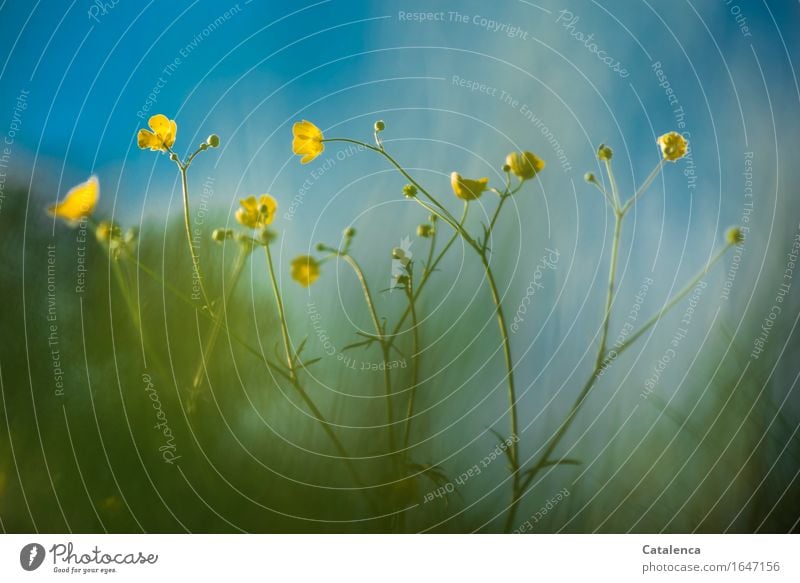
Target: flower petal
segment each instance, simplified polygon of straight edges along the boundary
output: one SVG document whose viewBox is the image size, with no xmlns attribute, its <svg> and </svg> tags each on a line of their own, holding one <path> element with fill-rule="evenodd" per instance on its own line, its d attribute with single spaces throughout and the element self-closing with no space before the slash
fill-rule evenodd
<svg viewBox="0 0 800 583">
<path fill-rule="evenodd" d="M 92 214 L 99 198 L 99 182 L 96 176 L 92 176 L 87 181 L 76 186 L 69 190 L 62 201 L 48 208 L 48 213 L 64 220 L 70 223 L 75 223 L 84 217 Z"/>
</svg>

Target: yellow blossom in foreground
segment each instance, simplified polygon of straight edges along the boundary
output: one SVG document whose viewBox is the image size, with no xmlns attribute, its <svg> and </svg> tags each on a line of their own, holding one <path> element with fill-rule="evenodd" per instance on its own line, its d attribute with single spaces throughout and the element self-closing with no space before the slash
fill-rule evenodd
<svg viewBox="0 0 800 583">
<path fill-rule="evenodd" d="M 303 255 L 294 259 L 291 264 L 291 277 L 304 287 L 308 287 L 316 281 L 320 274 L 320 265 L 314 257 Z"/>
<path fill-rule="evenodd" d="M 144 129 L 140 129 L 138 133 L 138 146 L 142 149 L 150 149 L 154 151 L 167 151 L 167 149 L 172 147 L 175 141 L 177 132 L 177 125 L 175 121 L 168 119 L 164 114 L 158 114 L 153 116 L 148 120 L 148 124 L 152 131 Z"/>
<path fill-rule="evenodd" d="M 257 200 L 254 195 L 240 200 L 241 208 L 236 211 L 235 216 L 237 221 L 244 226 L 250 228 L 265 227 L 273 222 L 277 208 L 277 203 L 274 198 L 267 194 L 263 194 Z"/>
<path fill-rule="evenodd" d="M 506 158 L 506 163 L 512 173 L 522 180 L 528 180 L 534 178 L 545 166 L 545 162 L 537 156 L 531 152 L 525 151 L 520 152 L 511 152 Z"/>
<path fill-rule="evenodd" d="M 480 197 L 487 188 L 489 178 L 484 177 L 476 180 L 463 178 L 458 172 L 451 172 L 451 186 L 456 196 L 464 200 L 474 200 Z"/>
<path fill-rule="evenodd" d="M 65 221 L 70 224 L 78 222 L 81 218 L 90 216 L 94 210 L 99 197 L 99 182 L 96 176 L 92 176 L 87 181 L 76 186 L 69 190 L 65 197 L 59 203 L 52 205 L 47 209 L 48 213 Z"/>
<path fill-rule="evenodd" d="M 661 136 L 657 139 L 657 143 L 660 147 L 662 152 L 663 158 L 668 161 L 675 161 L 685 156 L 687 152 L 688 141 L 678 133 L 673 131 L 665 134 Z"/>
<path fill-rule="evenodd" d="M 322 131 L 312 123 L 306 120 L 293 124 L 293 136 L 292 149 L 294 154 L 302 156 L 301 163 L 306 164 L 312 161 L 323 152 L 324 148 L 323 140 L 324 138 Z"/>
</svg>

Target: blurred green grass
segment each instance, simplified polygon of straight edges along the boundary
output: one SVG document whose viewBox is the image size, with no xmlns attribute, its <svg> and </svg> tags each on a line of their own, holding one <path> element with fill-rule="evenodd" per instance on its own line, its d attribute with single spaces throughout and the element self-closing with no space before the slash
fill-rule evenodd
<svg viewBox="0 0 800 583">
<path fill-rule="evenodd" d="M 290 324 L 296 343 L 308 336 L 307 357 L 324 356 L 303 375 L 305 386 L 347 447 L 370 495 L 358 489 L 321 429 L 292 388 L 224 331 L 209 362 L 203 392 L 193 411 L 186 410 L 188 390 L 210 322 L 127 260 L 121 264 L 136 293 L 146 345 L 145 364 L 141 340 L 111 271 L 108 257 L 88 233 L 86 293 L 76 295 L 76 231 L 56 224 L 55 237 L 36 197 L 19 190 L 8 197 L 3 210 L 4 241 L 0 257 L 2 413 L 0 417 L 0 517 L 4 531 L 83 532 L 352 532 L 500 530 L 510 488 L 503 460 L 497 461 L 445 500 L 423 501 L 437 486 L 426 479 L 391 485 L 392 463 L 386 456 L 381 374 L 348 368 L 325 353 L 307 316 L 307 297 L 289 280 L 285 284 Z M 678 393 L 668 381 L 640 407 L 620 434 L 640 388 L 621 390 L 597 423 L 591 423 L 619 386 L 613 373 L 592 392 L 592 401 L 563 444 L 583 465 L 550 469 L 525 498 L 519 521 L 525 520 L 564 486 L 571 493 L 533 527 L 535 532 L 656 532 L 787 532 L 800 516 L 795 378 L 770 374 L 778 342 L 741 376 L 749 348 L 720 323 Z M 475 464 L 497 444 L 488 428 L 505 431 L 502 370 L 487 292 L 477 287 L 478 270 L 457 271 L 461 258 L 449 258 L 419 305 L 421 313 L 433 313 L 423 327 L 423 343 L 437 340 L 424 354 L 411 457 L 418 463 L 438 464 L 451 480 Z M 256 252 L 225 312 L 227 327 L 277 362 L 280 336 L 262 254 Z M 188 296 L 190 263 L 180 220 L 168 218 L 167 227 L 145 223 L 141 234 L 140 259 Z M 322 324 L 338 348 L 357 340 L 353 326 L 369 327 L 355 280 L 339 269 L 327 288 L 338 295 L 315 294 L 312 300 L 323 315 Z M 543 417 L 522 433 L 522 455 L 533 457 L 579 389 L 574 380 L 558 395 Z M 47 247 L 55 243 L 56 322 L 65 395 L 56 396 L 47 315 Z M 235 257 L 235 246 L 216 246 L 209 241 L 199 246 L 212 296 L 216 297 Z M 562 381 L 561 370 L 547 369 L 545 377 L 521 398 L 523 427 L 543 409 Z M 141 375 L 149 374 L 173 434 L 178 463 L 165 463 L 159 449 L 165 442 Z M 395 369 L 395 412 L 404 409 L 410 369 Z M 381 296 L 380 304 L 392 324 L 404 306 L 402 295 Z M 363 266 L 380 281 L 388 263 L 372 252 Z M 346 352 L 357 361 L 380 361 L 378 348 Z M 436 306 L 455 280 L 467 282 L 442 308 Z M 529 386 L 539 364 L 524 361 L 519 372 Z M 651 361 L 644 359 L 634 370 L 643 379 Z M 408 356 L 411 338 L 402 338 L 399 349 Z M 552 350 L 553 339 L 545 335 L 541 350 Z M 390 514 L 410 506 L 402 521 Z M 797 342 L 788 347 L 796 358 Z"/>
</svg>

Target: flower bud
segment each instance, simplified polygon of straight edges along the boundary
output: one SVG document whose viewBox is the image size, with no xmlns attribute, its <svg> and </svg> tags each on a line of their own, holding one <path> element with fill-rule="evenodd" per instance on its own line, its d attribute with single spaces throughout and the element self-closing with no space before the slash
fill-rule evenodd
<svg viewBox="0 0 800 583">
<path fill-rule="evenodd" d="M 400 274 L 402 275 L 397 276 L 396 280 L 397 284 L 401 286 L 405 286 L 408 285 L 409 281 L 409 277 L 404 274 Z"/>
<path fill-rule="evenodd" d="M 227 232 L 232 232 L 225 229 L 218 228 L 213 230 L 212 235 L 212 239 L 217 242 L 221 242 L 225 241 L 229 237 Z"/>
<path fill-rule="evenodd" d="M 429 224 L 420 224 L 417 228 L 417 235 L 423 238 L 427 238 L 431 237 L 434 233 L 433 227 Z"/>
<path fill-rule="evenodd" d="M 259 240 L 262 244 L 267 245 L 271 244 L 277 237 L 277 233 L 269 228 L 266 227 L 260 230 L 259 236 Z"/>
<path fill-rule="evenodd" d="M 375 132 L 377 133 L 381 132 L 385 130 L 385 124 L 383 120 L 379 120 L 375 122 L 374 127 Z"/>
<path fill-rule="evenodd" d="M 403 193 L 406 198 L 413 198 L 417 195 L 418 191 L 416 186 L 412 184 L 408 184 L 403 187 Z"/>
<path fill-rule="evenodd" d="M 511 172 L 511 166 L 507 163 L 502 166 L 502 170 L 504 173 L 508 173 Z"/>
<path fill-rule="evenodd" d="M 177 154 L 173 153 L 171 153 L 170 156 L 170 160 L 175 161 L 175 162 L 179 161 Z"/>
<path fill-rule="evenodd" d="M 597 153 L 599 159 L 603 161 L 610 161 L 613 157 L 613 150 L 609 147 L 602 143 L 598 148 Z"/>
<path fill-rule="evenodd" d="M 343 235 L 346 239 L 350 239 L 353 238 L 356 234 L 356 230 L 352 227 L 348 227 L 343 231 Z"/>
<path fill-rule="evenodd" d="M 438 219 L 438 217 L 436 214 L 433 214 L 429 215 L 428 219 L 431 223 L 435 223 Z"/>
<path fill-rule="evenodd" d="M 729 228 L 726 232 L 725 236 L 726 242 L 730 245 L 736 245 L 741 244 L 744 240 L 744 235 L 740 227 L 735 226 Z"/>
<path fill-rule="evenodd" d="M 596 176 L 591 172 L 587 172 L 584 176 L 584 180 L 588 183 L 597 183 Z"/>
<path fill-rule="evenodd" d="M 206 143 L 210 146 L 210 147 L 215 148 L 219 147 L 220 141 L 220 137 L 216 134 L 211 134 L 207 139 Z"/>
<path fill-rule="evenodd" d="M 321 253 L 327 251 L 328 247 L 323 243 L 317 243 L 315 247 L 316 251 Z"/>
<path fill-rule="evenodd" d="M 392 249 L 392 258 L 396 260 L 402 260 L 406 258 L 406 254 L 404 250 L 400 247 L 396 247 Z"/>
</svg>

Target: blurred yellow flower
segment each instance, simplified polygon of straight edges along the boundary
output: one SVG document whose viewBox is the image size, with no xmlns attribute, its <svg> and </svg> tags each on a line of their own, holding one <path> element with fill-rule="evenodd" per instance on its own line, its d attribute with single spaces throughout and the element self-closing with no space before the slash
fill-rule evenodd
<svg viewBox="0 0 800 583">
<path fill-rule="evenodd" d="M 726 242 L 730 245 L 736 245 L 741 244 L 744 240 L 744 235 L 742 231 L 739 227 L 730 227 L 726 232 L 725 236 Z"/>
<path fill-rule="evenodd" d="M 303 255 L 294 259 L 291 264 L 291 277 L 304 287 L 308 287 L 316 281 L 320 274 L 320 265 L 314 257 Z"/>
<path fill-rule="evenodd" d="M 273 222 L 277 208 L 277 203 L 274 198 L 267 194 L 263 194 L 257 200 L 254 195 L 240 200 L 241 208 L 236 211 L 235 216 L 237 221 L 244 226 L 250 228 L 265 227 Z"/>
<path fill-rule="evenodd" d="M 324 151 L 324 146 L 323 141 L 324 137 L 322 131 L 312 123 L 306 120 L 303 120 L 293 125 L 293 136 L 292 149 L 294 154 L 302 156 L 301 163 L 306 164 L 312 161 Z"/>
<path fill-rule="evenodd" d="M 685 156 L 687 152 L 688 141 L 678 133 L 673 131 L 665 134 L 661 136 L 657 139 L 657 143 L 660 147 L 662 152 L 663 158 L 668 161 L 675 161 Z"/>
<path fill-rule="evenodd" d="M 545 166 L 545 162 L 533 153 L 526 151 L 520 152 L 512 152 L 506 158 L 506 163 L 509 167 L 512 173 L 522 180 L 526 180 L 534 178 Z"/>
<path fill-rule="evenodd" d="M 464 200 L 474 200 L 480 197 L 487 188 L 489 178 L 484 177 L 476 180 L 463 178 L 458 172 L 451 172 L 451 186 L 456 196 Z"/>
<path fill-rule="evenodd" d="M 69 224 L 73 224 L 79 221 L 81 218 L 90 216 L 94 210 L 99 197 L 99 182 L 96 176 L 92 176 L 87 181 L 76 186 L 69 190 L 65 197 L 58 203 L 50 206 L 47 210 L 48 213 L 65 221 Z"/>
<path fill-rule="evenodd" d="M 148 124 L 152 131 L 144 129 L 140 129 L 138 133 L 138 146 L 142 149 L 150 149 L 154 151 L 166 151 L 173 146 L 176 138 L 177 130 L 176 121 L 168 119 L 164 114 L 158 114 L 153 116 L 148 120 Z"/>
</svg>

